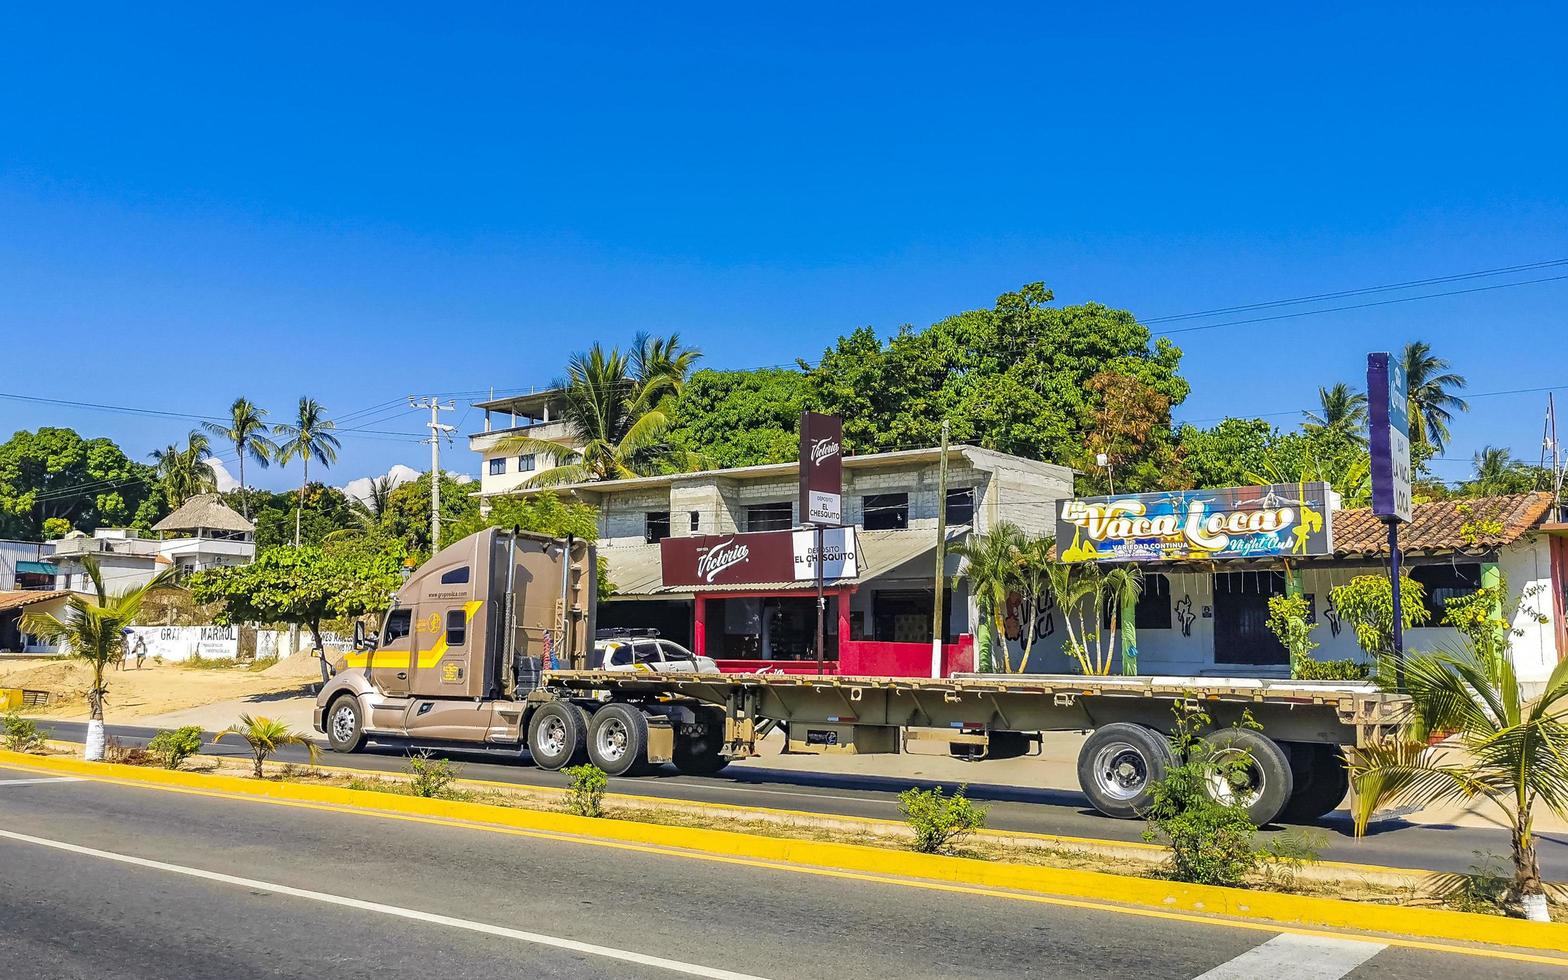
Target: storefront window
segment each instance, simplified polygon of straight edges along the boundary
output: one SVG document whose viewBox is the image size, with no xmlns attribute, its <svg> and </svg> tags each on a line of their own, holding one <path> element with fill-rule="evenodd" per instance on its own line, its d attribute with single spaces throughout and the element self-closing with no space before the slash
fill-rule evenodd
<svg viewBox="0 0 1568 980">
<path fill-rule="evenodd" d="M 1410 567 L 1407 572 L 1410 578 L 1424 587 L 1423 604 L 1430 618 L 1425 625 L 1436 626 L 1441 625 L 1449 601 L 1474 594 L 1481 586 L 1481 565 L 1477 563 L 1446 563 L 1434 565 L 1421 565 Z"/>
</svg>

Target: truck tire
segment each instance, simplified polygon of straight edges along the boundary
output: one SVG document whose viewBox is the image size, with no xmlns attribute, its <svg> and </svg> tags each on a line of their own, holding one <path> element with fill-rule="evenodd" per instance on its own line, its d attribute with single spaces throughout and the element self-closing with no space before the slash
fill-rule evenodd
<svg viewBox="0 0 1568 980">
<path fill-rule="evenodd" d="M 704 711 L 702 717 L 707 730 L 701 736 L 683 736 L 677 733 L 674 744 L 673 762 L 680 772 L 689 775 L 713 775 L 725 768 L 729 762 L 728 758 L 720 754 L 723 747 L 724 717 L 720 711 Z"/>
<path fill-rule="evenodd" d="M 365 739 L 361 710 L 357 697 L 351 694 L 343 694 L 331 702 L 324 715 L 324 726 L 329 746 L 334 752 L 351 753 L 359 751 L 363 746 Z"/>
<path fill-rule="evenodd" d="M 1223 772 L 1211 772 L 1203 783 L 1215 802 L 1243 804 L 1253 824 L 1260 827 L 1272 822 L 1280 815 L 1291 796 L 1294 786 L 1290 762 L 1284 750 L 1278 743 L 1253 730 L 1240 728 L 1228 728 L 1209 733 L 1202 738 L 1210 762 L 1231 763 L 1246 758 L 1244 767 L 1229 769 L 1229 775 Z"/>
<path fill-rule="evenodd" d="M 535 710 L 529 724 L 527 746 L 535 765 L 543 769 L 554 771 L 582 762 L 586 757 L 586 744 L 588 720 L 585 712 L 576 705 L 562 701 L 550 701 Z"/>
<path fill-rule="evenodd" d="M 1301 743 L 1292 743 L 1288 746 L 1293 780 L 1293 791 L 1281 814 L 1281 819 L 1291 822 L 1306 823 L 1314 822 L 1337 809 L 1349 791 L 1349 775 L 1341 747 L 1336 745 Z"/>
<path fill-rule="evenodd" d="M 1152 785 L 1163 778 L 1175 759 L 1169 743 L 1161 734 L 1146 726 L 1129 723 L 1112 723 L 1095 730 L 1085 742 L 1080 752 L 1077 765 L 1080 787 L 1096 810 L 1108 816 L 1124 819 L 1140 817 L 1152 802 Z"/>
<path fill-rule="evenodd" d="M 608 775 L 617 776 L 637 773 L 647 768 L 648 723 L 642 713 L 631 705 L 612 703 L 597 710 L 590 720 L 588 734 L 588 753 L 591 761 Z"/>
</svg>

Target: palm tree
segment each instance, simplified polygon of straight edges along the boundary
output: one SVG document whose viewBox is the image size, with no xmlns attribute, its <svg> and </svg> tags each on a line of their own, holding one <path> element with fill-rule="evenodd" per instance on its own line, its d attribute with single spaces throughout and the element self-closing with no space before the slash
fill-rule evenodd
<svg viewBox="0 0 1568 980">
<path fill-rule="evenodd" d="M 1466 491 L 1476 496 L 1490 496 L 1526 492 L 1537 486 L 1539 473 L 1532 467 L 1512 457 L 1509 448 L 1486 445 L 1473 456 L 1473 477 L 1465 486 Z"/>
<path fill-rule="evenodd" d="M 1028 541 L 1019 526 L 1008 522 L 1000 522 L 983 534 L 971 536 L 950 549 L 962 561 L 955 580 L 966 579 L 982 616 L 991 623 L 991 631 L 1000 642 L 1002 653 L 1001 661 L 1004 672 L 1013 672 L 1003 627 L 1009 595 L 1021 587 L 1019 558 Z M 994 663 L 988 641 L 979 653 L 983 661 Z"/>
<path fill-rule="evenodd" d="M 1510 655 L 1490 656 L 1472 644 L 1459 652 L 1412 656 L 1405 665 L 1406 681 L 1420 720 L 1409 740 L 1352 750 L 1348 761 L 1355 793 L 1352 810 L 1357 834 L 1363 834 L 1374 812 L 1389 805 L 1429 806 L 1435 803 L 1480 799 L 1495 806 L 1510 829 L 1514 870 L 1512 889 L 1529 919 L 1548 920 L 1533 832 L 1533 812 L 1538 802 L 1561 816 L 1568 813 L 1568 659 L 1557 664 L 1539 697 L 1528 701 L 1522 694 Z M 1435 752 L 1422 736 L 1431 731 L 1457 731 L 1460 752 Z"/>
<path fill-rule="evenodd" d="M 701 353 L 679 347 L 678 335 L 661 340 L 642 338 L 632 356 L 594 344 L 587 352 L 574 355 L 569 363 L 567 383 L 563 386 L 561 419 L 571 434 L 561 442 L 517 435 L 500 441 L 496 448 L 507 454 L 537 453 L 557 461 L 557 465 L 539 472 L 528 483 L 537 486 L 631 478 L 670 469 L 689 470 L 699 465 L 693 457 L 672 447 L 666 438 L 670 425 L 671 396 L 680 390 L 687 370 Z"/>
<path fill-rule="evenodd" d="M 302 482 L 296 509 L 295 547 L 300 546 L 302 510 L 309 482 L 308 469 L 312 457 L 326 467 L 336 462 L 340 441 L 332 432 L 336 424 L 326 417 L 324 408 L 312 398 L 300 396 L 297 423 L 274 425 L 273 432 L 284 440 L 278 448 L 276 456 L 281 466 L 296 458 L 302 462 Z"/>
<path fill-rule="evenodd" d="M 1305 412 L 1307 427 L 1336 435 L 1341 435 L 1360 444 L 1366 443 L 1367 401 L 1366 395 L 1341 382 L 1329 388 L 1319 387 L 1321 413 Z"/>
<path fill-rule="evenodd" d="M 1023 652 L 1017 672 L 1026 672 L 1033 648 L 1038 638 L 1040 613 L 1049 601 L 1052 588 L 1051 567 L 1054 563 L 1054 537 L 1044 536 L 1029 539 L 1022 544 L 1017 553 L 1017 584 L 1023 603 Z"/>
<path fill-rule="evenodd" d="M 205 462 L 211 455 L 209 438 L 201 432 L 191 431 L 184 448 L 174 443 L 149 455 L 154 461 L 160 485 L 171 508 L 178 508 L 193 495 L 216 491 L 216 474 Z"/>
<path fill-rule="evenodd" d="M 1405 345 L 1402 355 L 1407 384 L 1410 441 L 1414 444 L 1428 445 L 1436 454 L 1442 454 L 1449 436 L 1448 424 L 1452 421 L 1453 413 L 1469 411 L 1468 402 L 1452 392 L 1468 386 L 1464 376 L 1449 371 L 1450 362 L 1431 353 L 1430 345 L 1419 340 Z"/>
<path fill-rule="evenodd" d="M 202 422 L 203 427 L 214 436 L 226 439 L 234 445 L 238 455 L 239 485 L 243 516 L 248 520 L 248 498 L 244 470 L 247 454 L 261 467 L 266 468 L 279 451 L 278 445 L 267 436 L 268 428 L 264 420 L 269 413 L 242 396 L 235 399 L 231 406 L 231 417 L 228 426 L 214 422 Z"/>
<path fill-rule="evenodd" d="M 103 675 L 109 665 L 120 661 L 125 655 L 125 630 L 135 619 L 150 592 L 167 584 L 176 571 L 170 568 L 137 587 L 113 595 L 107 591 L 97 561 L 90 556 L 82 557 L 82 564 L 94 588 L 93 597 L 74 594 L 67 599 L 62 615 L 28 613 L 23 616 L 22 629 L 51 643 L 63 645 L 72 656 L 87 663 L 92 671 L 92 683 L 88 693 L 90 716 L 84 756 L 88 761 L 100 761 L 104 754 L 103 706 L 107 689 Z"/>
<path fill-rule="evenodd" d="M 390 474 L 376 478 L 371 481 L 364 498 L 350 497 L 349 508 L 352 515 L 366 531 L 378 529 L 383 518 L 387 513 L 392 492 L 398 485 Z"/>
<path fill-rule="evenodd" d="M 282 748 L 292 745 L 303 745 L 307 750 L 311 763 L 315 764 L 319 758 L 319 747 L 302 733 L 291 728 L 283 722 L 272 718 L 242 714 L 236 724 L 232 724 L 213 738 L 214 744 L 230 734 L 236 736 L 248 743 L 253 756 L 253 774 L 256 779 L 264 778 L 264 761 Z"/>
</svg>

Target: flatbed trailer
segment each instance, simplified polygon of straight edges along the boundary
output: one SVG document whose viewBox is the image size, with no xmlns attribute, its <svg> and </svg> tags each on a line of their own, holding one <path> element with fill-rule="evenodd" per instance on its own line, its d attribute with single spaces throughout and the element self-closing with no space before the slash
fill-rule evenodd
<svg viewBox="0 0 1568 980">
<path fill-rule="evenodd" d="M 1170 735 L 1181 708 L 1200 708 L 1207 719 L 1201 734 L 1215 754 L 1238 759 L 1231 778 L 1210 780 L 1213 795 L 1245 803 L 1254 822 L 1315 819 L 1339 805 L 1348 788 L 1343 749 L 1386 740 L 1410 720 L 1410 700 L 1368 684 L 1232 678 L 966 674 L 937 679 L 827 675 L 684 673 L 593 669 L 596 555 L 584 541 L 488 529 L 449 545 L 423 565 L 398 592 L 379 632 L 356 631 L 355 651 L 335 664 L 335 674 L 318 695 L 314 725 L 337 751 L 355 751 L 369 738 L 415 744 L 510 748 L 547 770 L 590 760 L 611 775 L 634 775 L 669 762 L 690 774 L 716 773 L 732 760 L 756 755 L 759 740 L 775 729 L 785 734 L 787 751 L 805 753 L 898 753 L 914 739 L 945 741 L 954 754 L 981 760 L 1026 755 L 1050 732 L 1088 731 L 1077 765 L 1080 785 L 1094 807 L 1111 816 L 1134 817 L 1146 811 L 1154 784 L 1177 759 Z"/>
</svg>

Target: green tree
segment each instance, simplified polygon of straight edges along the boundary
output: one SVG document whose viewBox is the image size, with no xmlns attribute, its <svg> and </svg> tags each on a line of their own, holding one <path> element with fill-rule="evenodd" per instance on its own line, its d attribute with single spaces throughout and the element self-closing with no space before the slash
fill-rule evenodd
<svg viewBox="0 0 1568 980">
<path fill-rule="evenodd" d="M 569 377 L 562 391 L 561 419 L 571 436 L 560 442 L 528 436 L 515 436 L 499 440 L 496 448 L 504 454 L 535 453 L 557 461 L 557 465 L 536 473 L 529 482 L 535 486 L 631 478 L 663 471 L 695 468 L 695 460 L 669 442 L 670 411 L 684 380 L 684 373 L 700 353 L 680 348 L 677 335 L 658 341 L 639 335 L 637 349 L 630 355 L 595 344 L 586 352 L 574 355 L 569 364 Z"/>
<path fill-rule="evenodd" d="M 1472 478 L 1458 488 L 1463 495 L 1477 497 L 1524 493 L 1551 486 L 1550 473 L 1543 468 L 1531 465 L 1514 458 L 1508 448 L 1487 445 L 1473 455 Z"/>
<path fill-rule="evenodd" d="M 795 461 L 798 450 L 798 419 L 805 404 L 805 373 L 794 369 L 768 368 L 754 371 L 699 371 L 692 375 L 674 402 L 669 437 L 671 444 L 693 456 L 702 457 L 703 465 L 723 468 Z"/>
<path fill-rule="evenodd" d="M 350 498 L 349 507 L 355 520 L 367 531 L 379 530 L 384 517 L 389 513 L 392 492 L 399 486 L 390 474 L 372 479 L 364 498 Z"/>
<path fill-rule="evenodd" d="M 1348 582 L 1330 589 L 1331 604 L 1343 621 L 1351 626 L 1360 646 L 1381 668 L 1393 654 L 1393 636 L 1394 616 L 1391 584 L 1388 576 L 1381 574 L 1356 575 Z M 1424 605 L 1424 586 L 1402 573 L 1400 578 L 1402 630 L 1406 630 L 1425 623 L 1431 618 Z"/>
<path fill-rule="evenodd" d="M 1448 425 L 1453 420 L 1453 413 L 1469 411 L 1469 404 L 1454 392 L 1467 386 L 1466 378 L 1449 370 L 1450 362 L 1433 354 L 1428 343 L 1417 341 L 1407 344 L 1400 355 L 1406 372 L 1410 439 L 1413 451 L 1416 445 L 1431 447 L 1435 455 L 1441 455 L 1449 437 Z"/>
<path fill-rule="evenodd" d="M 216 474 L 206 461 L 211 455 L 209 438 L 199 431 L 191 431 L 184 447 L 172 443 L 164 449 L 151 453 L 162 491 L 171 508 L 177 509 L 193 495 L 216 492 Z"/>
<path fill-rule="evenodd" d="M 1018 526 L 1008 522 L 1000 522 L 983 534 L 971 536 L 950 548 L 962 563 L 954 580 L 966 580 L 982 616 L 991 623 L 990 633 L 1000 642 L 1001 656 L 998 662 L 989 648 L 978 651 L 982 671 L 991 670 L 1000 661 L 1004 673 L 1013 671 L 1004 625 L 1009 595 L 1020 587 L 1020 556 L 1027 543 L 1027 538 Z"/>
<path fill-rule="evenodd" d="M 325 410 L 314 400 L 302 395 L 299 401 L 296 421 L 291 424 L 278 424 L 273 427 L 273 432 L 282 439 L 276 455 L 280 465 L 286 465 L 294 459 L 300 459 L 302 466 L 301 492 L 296 505 L 294 545 L 300 546 L 302 516 L 309 480 L 308 473 L 310 461 L 315 458 L 324 468 L 336 462 L 340 441 L 333 433 L 336 424 L 326 417 Z"/>
<path fill-rule="evenodd" d="M 870 328 L 862 328 L 838 341 L 807 374 L 805 405 L 843 417 L 846 441 L 857 453 L 935 445 L 944 419 L 950 421 L 952 440 L 1046 461 L 1080 459 L 1106 392 L 1096 392 L 1088 383 L 1102 373 L 1129 379 L 1164 400 L 1166 410 L 1184 401 L 1190 386 L 1175 373 L 1182 353 L 1165 338 L 1155 339 L 1130 313 L 1094 303 L 1062 307 L 1049 306 L 1054 296 L 1041 282 L 999 296 L 993 308 L 953 315 L 923 330 L 904 327 L 884 345 Z M 1168 416 L 1154 428 L 1169 429 Z"/>
<path fill-rule="evenodd" d="M 302 510 L 300 490 L 277 493 L 252 488 L 244 495 L 250 505 L 258 552 L 292 544 L 297 519 L 301 513 L 300 543 L 305 546 L 319 546 L 330 536 L 338 532 L 359 527 L 347 496 L 337 488 L 314 482 L 305 487 Z M 227 496 L 233 501 L 237 492 Z"/>
<path fill-rule="evenodd" d="M 0 537 L 41 540 L 45 522 L 53 519 L 67 522 L 68 527 L 87 532 L 101 526 L 133 526 L 147 529 L 167 511 L 152 467 L 131 460 L 114 442 L 106 438 L 85 439 L 69 428 L 44 427 L 35 431 L 19 430 L 0 446 Z"/>
<path fill-rule="evenodd" d="M 399 540 L 407 551 L 417 557 L 427 557 L 437 549 L 430 540 L 431 484 L 430 473 L 423 473 L 415 480 L 400 484 L 389 493 L 379 523 L 381 531 Z M 443 473 L 441 479 L 441 514 L 444 545 L 463 537 L 456 530 L 478 515 L 479 505 L 474 493 L 477 488 L 472 482 L 460 482 Z"/>
<path fill-rule="evenodd" d="M 1316 430 L 1360 444 L 1366 444 L 1367 400 L 1365 393 L 1356 391 L 1344 383 L 1337 383 L 1329 388 L 1319 387 L 1320 411 L 1303 413 L 1306 419 L 1305 427 L 1309 430 Z"/>
<path fill-rule="evenodd" d="M 326 675 L 322 623 L 327 619 L 384 614 L 393 593 L 402 585 L 403 550 L 395 544 L 388 546 L 363 542 L 348 542 L 335 547 L 276 548 L 263 552 L 249 565 L 208 569 L 191 575 L 189 583 L 194 599 L 201 604 L 217 603 L 220 609 L 213 620 L 220 624 L 251 622 L 308 627 Z"/>
<path fill-rule="evenodd" d="M 93 586 L 92 598 L 79 594 L 70 596 L 61 615 L 25 613 L 22 619 L 22 629 L 50 643 L 63 645 L 72 656 L 87 663 L 93 675 L 88 694 L 90 717 L 84 757 L 89 761 L 101 761 L 104 751 L 104 706 L 107 689 L 104 675 L 109 665 L 121 661 L 125 651 L 124 630 L 134 622 L 149 593 L 168 585 L 174 574 L 173 568 L 156 575 L 138 587 L 112 594 L 107 591 L 97 561 L 89 555 L 82 559 L 83 567 Z"/>
<path fill-rule="evenodd" d="M 1493 657 L 1468 645 L 1455 652 L 1413 656 L 1406 664 L 1405 679 L 1421 723 L 1409 740 L 1363 747 L 1350 752 L 1349 766 L 1355 791 L 1352 808 L 1357 834 L 1363 834 L 1375 811 L 1386 806 L 1407 805 L 1422 808 L 1438 803 L 1481 799 L 1492 805 L 1511 831 L 1514 897 L 1522 904 L 1527 917 L 1545 922 L 1549 918 L 1532 828 L 1537 804 L 1564 816 L 1568 813 L 1568 661 L 1558 662 L 1538 698 L 1525 698 L 1509 655 Z M 1433 753 L 1420 735 L 1428 731 L 1457 732 L 1460 752 Z"/>
<path fill-rule="evenodd" d="M 235 448 L 238 459 L 238 479 L 242 515 L 249 519 L 249 502 L 244 492 L 246 488 L 245 465 L 248 456 L 264 470 L 280 452 L 279 446 L 269 438 L 265 418 L 269 413 L 241 395 L 231 405 L 231 415 L 228 423 L 202 422 L 203 428 L 213 435 L 228 440 Z"/>
<path fill-rule="evenodd" d="M 494 499 L 488 515 L 481 515 L 476 508 L 470 515 L 453 523 L 450 539 L 455 541 L 488 527 L 520 530 L 561 538 L 569 536 L 592 542 L 599 538 L 598 511 L 592 505 L 561 498 L 555 491 L 544 490 L 524 496 L 507 496 Z M 598 564 L 598 591 L 601 596 L 613 594 L 615 587 L 608 577 L 607 560 L 600 556 Z"/>
<path fill-rule="evenodd" d="M 1204 429 L 1188 424 L 1181 426 L 1177 438 L 1183 465 L 1194 486 L 1207 488 L 1237 486 L 1250 482 L 1249 474 L 1261 472 L 1266 467 L 1270 443 L 1277 437 L 1273 427 L 1261 419 L 1226 418 L 1211 428 Z"/>
</svg>

